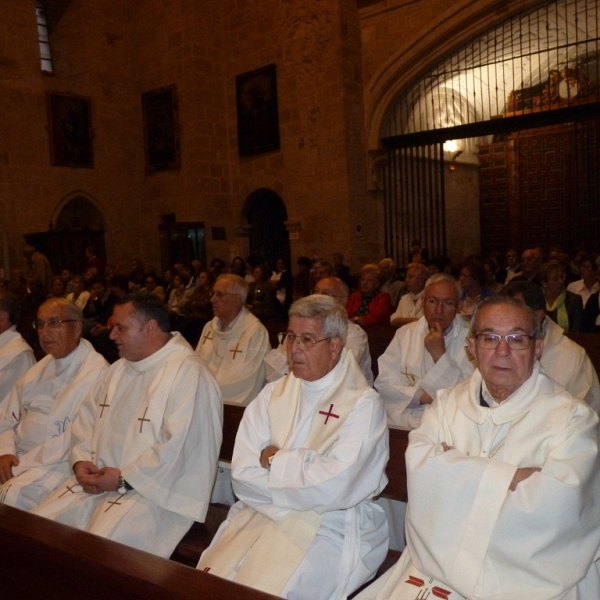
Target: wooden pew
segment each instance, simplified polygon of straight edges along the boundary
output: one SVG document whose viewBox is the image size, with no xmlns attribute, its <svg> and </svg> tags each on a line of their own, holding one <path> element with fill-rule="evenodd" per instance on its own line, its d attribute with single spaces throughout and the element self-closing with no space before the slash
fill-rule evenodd
<svg viewBox="0 0 600 600">
<path fill-rule="evenodd" d="M 600 377 L 600 334 L 596 333 L 567 333 L 567 337 L 584 348 Z"/>
<path fill-rule="evenodd" d="M 133 600 L 160 600 L 191 599 L 230 600 L 234 598 L 249 600 L 274 600 L 275 597 L 155 556 L 5 505 L 0 505 L 0 598 L 39 598 L 91 600 L 113 600 L 118 597 Z"/>
</svg>

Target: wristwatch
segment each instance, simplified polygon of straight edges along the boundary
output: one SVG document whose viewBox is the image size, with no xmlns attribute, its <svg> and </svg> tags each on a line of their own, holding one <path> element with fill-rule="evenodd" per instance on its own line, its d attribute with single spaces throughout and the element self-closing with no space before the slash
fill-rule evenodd
<svg viewBox="0 0 600 600">
<path fill-rule="evenodd" d="M 117 492 L 121 495 L 125 495 L 128 490 L 132 490 L 133 488 L 132 486 L 127 483 L 122 474 L 122 473 L 119 474 Z"/>
</svg>

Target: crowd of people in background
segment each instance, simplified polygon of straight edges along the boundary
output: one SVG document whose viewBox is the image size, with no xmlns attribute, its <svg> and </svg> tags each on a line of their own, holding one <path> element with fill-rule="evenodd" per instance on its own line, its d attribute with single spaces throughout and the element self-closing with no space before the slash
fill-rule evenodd
<svg viewBox="0 0 600 600">
<path fill-rule="evenodd" d="M 192 346 L 196 345 L 203 327 L 213 316 L 211 300 L 212 287 L 217 277 L 224 273 L 237 274 L 250 284 L 245 307 L 263 322 L 286 322 L 289 308 L 294 301 L 313 293 L 317 282 L 326 277 L 337 277 L 348 286 L 350 294 L 346 308 L 351 321 L 362 326 L 389 324 L 396 328 L 416 320 L 423 314 L 421 298 L 428 277 L 441 272 L 450 274 L 458 281 L 461 291 L 458 311 L 468 322 L 478 301 L 497 293 L 510 281 L 529 281 L 541 287 L 545 295 L 547 315 L 567 332 L 600 332 L 599 270 L 600 257 L 581 248 L 573 257 L 557 248 L 527 248 L 521 253 L 510 247 L 504 255 L 469 255 L 458 265 L 443 257 L 429 258 L 429 253 L 418 240 L 413 240 L 408 265 L 399 266 L 390 258 L 383 258 L 377 263 L 365 264 L 354 275 L 344 261 L 343 253 L 335 252 L 331 261 L 303 256 L 297 259 L 294 272 L 282 257 L 272 266 L 250 258 L 236 256 L 229 263 L 219 258 L 213 258 L 207 266 L 194 259 L 190 264 L 176 263 L 160 274 L 154 267 L 146 269 L 140 260 L 133 260 L 129 269 L 122 265 L 104 264 L 92 246 L 86 250 L 87 267 L 81 274 L 65 269 L 55 276 L 45 256 L 28 245 L 24 250 L 29 262 L 28 272 L 14 267 L 9 280 L 0 280 L 0 290 L 10 291 L 21 302 L 21 318 L 18 329 L 38 354 L 40 349 L 35 332 L 31 326 L 39 305 L 48 298 L 65 298 L 78 306 L 84 314 L 84 336 L 111 362 L 116 359 L 116 351 L 108 337 L 111 326 L 110 320 L 115 302 L 129 292 L 146 291 L 153 293 L 167 306 L 173 330 L 181 332 Z"/>
</svg>

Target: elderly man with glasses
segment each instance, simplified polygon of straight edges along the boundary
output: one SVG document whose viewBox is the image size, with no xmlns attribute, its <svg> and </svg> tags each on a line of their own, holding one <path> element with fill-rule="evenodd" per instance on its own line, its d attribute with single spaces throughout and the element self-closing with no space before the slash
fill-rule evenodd
<svg viewBox="0 0 600 600">
<path fill-rule="evenodd" d="M 287 337 L 287 351 L 292 373 L 266 387 L 246 409 L 236 440 L 232 464 L 233 487 L 239 499 L 200 560 L 198 569 L 286 598 L 308 598 L 322 600 L 344 598 L 373 576 L 387 553 L 387 525 L 384 513 L 372 500 L 388 483 L 384 471 L 388 456 L 386 416 L 379 395 L 367 383 L 352 353 L 343 347 L 349 320 L 336 299 L 319 294 L 298 300 L 291 308 Z"/>
<path fill-rule="evenodd" d="M 247 310 L 244 305 L 248 292 L 248 283 L 236 274 L 223 274 L 216 279 L 211 295 L 211 301 L 214 317 L 203 329 L 196 351 L 208 367 L 218 383 L 225 403 L 245 406 L 257 396 L 265 382 L 265 371 L 262 360 L 271 349 L 267 330 L 258 319 Z"/>
<path fill-rule="evenodd" d="M 564 388 L 545 375 L 538 362 L 544 346 L 537 318 L 531 309 L 512 297 L 491 297 L 479 304 L 474 314 L 468 343 L 477 360 L 478 368 L 469 379 L 438 393 L 436 401 L 426 410 L 420 427 L 411 433 L 406 458 L 408 479 L 407 546 L 398 564 L 358 596 L 357 600 L 434 597 L 477 600 L 526 598 L 570 600 L 600 598 L 598 498 L 600 494 L 600 463 L 598 443 L 598 415 L 589 407 L 575 399 Z"/>
<path fill-rule="evenodd" d="M 436 274 L 427 281 L 423 294 L 423 316 L 418 320 L 399 329 L 385 352 L 379 359 L 379 375 L 374 384 L 383 398 L 390 424 L 412 428 L 419 425 L 425 406 L 431 402 L 438 390 L 455 384 L 469 376 L 474 370 L 466 349 L 465 340 L 469 329 L 457 312 L 459 293 L 456 281 L 448 274 Z"/>
<path fill-rule="evenodd" d="M 361 327 L 349 320 L 345 344 L 353 353 L 369 385 L 373 385 L 373 373 L 371 367 L 371 358 L 367 334 Z M 268 382 L 272 382 L 288 374 L 290 369 L 287 358 L 287 352 L 284 338 L 286 334 L 279 334 L 281 343 L 278 347 L 270 351 L 265 358 L 266 377 Z M 316 283 L 313 294 L 329 296 L 336 299 L 344 309 L 349 297 L 349 288 L 342 280 L 336 277 L 326 277 Z"/>
<path fill-rule="evenodd" d="M 47 495 L 69 477 L 71 473 L 67 458 L 71 439 L 71 423 L 78 411 L 80 403 L 98 379 L 102 377 L 107 369 L 107 364 L 103 357 L 94 350 L 90 343 L 81 338 L 82 326 L 81 309 L 66 300 L 55 298 L 47 301 L 40 306 L 34 326 L 38 332 L 40 344 L 47 356 L 28 370 L 13 386 L 0 418 L 0 502 L 28 510 L 33 509 Z"/>
</svg>

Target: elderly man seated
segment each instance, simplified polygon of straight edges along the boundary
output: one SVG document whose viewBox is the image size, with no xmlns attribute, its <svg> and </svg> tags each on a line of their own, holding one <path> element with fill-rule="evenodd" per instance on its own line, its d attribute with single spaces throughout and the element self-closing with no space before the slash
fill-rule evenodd
<svg viewBox="0 0 600 600">
<path fill-rule="evenodd" d="M 383 398 L 390 423 L 411 428 L 418 426 L 425 406 L 432 402 L 438 390 L 453 385 L 469 376 L 474 371 L 464 343 L 469 329 L 457 312 L 459 293 L 456 282 L 450 275 L 438 274 L 428 279 L 423 295 L 424 317 L 399 329 L 387 349 L 379 359 L 379 375 L 374 384 Z"/>
<path fill-rule="evenodd" d="M 369 384 L 373 385 L 373 373 L 371 367 L 371 358 L 367 334 L 359 325 L 348 321 L 348 329 L 345 344 L 352 352 Z M 289 373 L 285 339 L 279 346 L 268 353 L 264 360 L 268 382 L 273 382 Z M 345 308 L 350 293 L 348 287 L 341 279 L 336 277 L 327 277 L 317 282 L 313 293 L 328 296 L 334 298 Z"/>
<path fill-rule="evenodd" d="M 28 370 L 12 389 L 0 419 L 0 501 L 27 510 L 32 509 L 54 489 L 69 477 L 70 471 L 67 459 L 71 437 L 71 424 L 77 413 L 81 402 L 97 380 L 103 376 L 107 368 L 107 363 L 82 336 L 82 317 L 80 308 L 64 299 L 50 299 L 40 306 L 34 326 L 37 330 L 41 347 L 48 355 Z"/>
<path fill-rule="evenodd" d="M 387 484 L 384 470 L 388 455 L 386 416 L 378 394 L 367 383 L 350 351 L 343 349 L 348 320 L 337 300 L 319 295 L 298 300 L 290 309 L 287 352 L 292 372 L 279 381 L 269 384 L 246 409 L 235 444 L 232 466 L 234 489 L 240 501 L 234 505 L 211 545 L 201 557 L 197 568 L 285 598 L 310 598 L 314 600 L 344 598 L 373 576 L 387 552 L 387 525 L 383 511 L 372 500 Z"/>
<path fill-rule="evenodd" d="M 406 456 L 408 479 L 407 547 L 398 564 L 358 596 L 357 600 L 439 597 L 453 599 L 487 600 L 491 599 L 588 600 L 600 598 L 600 523 L 598 507 L 600 484 L 598 416 L 543 373 L 538 361 L 543 349 L 538 320 L 530 309 L 513 298 L 493 297 L 482 301 L 472 318 L 469 348 L 477 357 L 478 369 L 470 378 L 451 389 L 439 392 L 436 401 L 426 410 L 420 427 L 411 433 Z"/>
<path fill-rule="evenodd" d="M 244 305 L 248 292 L 248 283 L 236 274 L 223 274 L 218 277 L 213 287 L 211 298 L 214 317 L 203 329 L 196 351 L 205 363 L 219 384 L 224 402 L 231 404 L 246 405 L 255 398 L 265 383 L 265 373 L 263 359 L 271 349 L 267 330 L 255 316 L 250 313 Z"/>
<path fill-rule="evenodd" d="M 425 265 L 421 263 L 410 263 L 408 267 L 406 278 L 406 285 L 407 293 L 401 297 L 396 310 L 390 318 L 391 325 L 395 327 L 399 327 L 417 320 L 423 316 L 423 293 L 426 281 L 429 277 L 429 271 Z"/>
<path fill-rule="evenodd" d="M 72 443 L 69 460 L 75 475 L 46 498 L 33 512 L 60 522 L 167 558 L 195 520 L 202 522 L 207 512 L 222 435 L 222 402 L 216 382 L 202 362 L 179 333 L 171 334 L 168 315 L 163 303 L 153 293 L 139 292 L 116 300 L 111 337 L 115 342 L 121 357 L 95 385 L 82 404 L 72 428 Z"/>
<path fill-rule="evenodd" d="M 35 362 L 33 351 L 20 334 L 15 329 L 20 317 L 20 305 L 18 299 L 9 292 L 1 292 L 0 297 L 0 413 L 14 384 Z"/>
<path fill-rule="evenodd" d="M 546 315 L 546 302 L 543 290 L 538 286 L 527 281 L 514 281 L 503 287 L 502 294 L 515 298 L 523 302 L 532 309 L 537 316 L 544 341 L 544 349 L 539 361 L 545 373 L 564 387 L 576 398 L 589 404 L 596 412 L 600 414 L 600 384 L 593 364 L 584 349 L 564 335 L 564 330 Z"/>
</svg>

